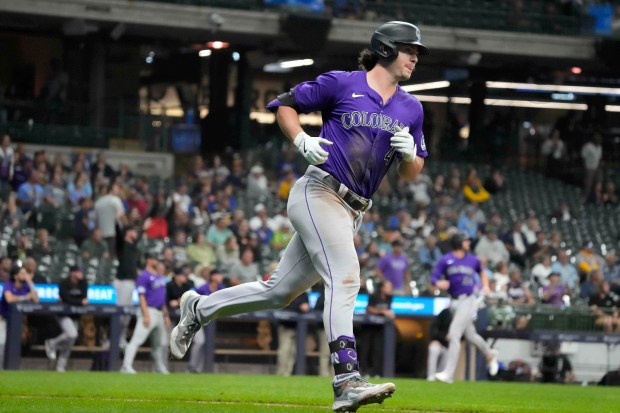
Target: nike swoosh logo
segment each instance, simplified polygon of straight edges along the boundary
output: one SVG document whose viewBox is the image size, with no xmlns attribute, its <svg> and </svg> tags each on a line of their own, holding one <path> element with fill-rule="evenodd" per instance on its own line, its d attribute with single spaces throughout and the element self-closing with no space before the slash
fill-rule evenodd
<svg viewBox="0 0 620 413">
<path fill-rule="evenodd" d="M 352 97 L 355 98 L 366 96 L 364 94 L 360 94 L 352 93 Z"/>
</svg>

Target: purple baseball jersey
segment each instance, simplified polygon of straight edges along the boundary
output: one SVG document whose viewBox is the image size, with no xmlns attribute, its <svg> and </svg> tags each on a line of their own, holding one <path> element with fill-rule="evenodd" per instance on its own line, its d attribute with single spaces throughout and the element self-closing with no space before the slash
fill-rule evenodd
<svg viewBox="0 0 620 413">
<path fill-rule="evenodd" d="M 478 283 L 478 278 L 481 271 L 481 266 L 480 261 L 475 255 L 468 253 L 462 258 L 457 258 L 452 251 L 441 257 L 437 263 L 432 273 L 431 280 L 431 284 L 434 285 L 441 279 L 447 279 L 450 283 L 448 291 L 451 296 L 456 297 L 463 294 L 468 295 L 473 294 Z"/>
<path fill-rule="evenodd" d="M 421 102 L 398 86 L 396 92 L 387 102 L 383 102 L 381 96 L 368 85 L 365 71 L 344 72 L 340 71 L 332 71 L 321 75 L 316 80 L 301 83 L 288 93 L 293 93 L 299 113 L 321 111 L 323 124 L 320 136 L 335 143 L 330 146 L 322 146 L 330 153 L 327 162 L 316 166 L 332 175 L 351 190 L 366 198 L 370 198 L 377 189 L 395 157 L 402 158 L 402 154 L 392 149 L 390 139 L 396 131 L 396 126 L 401 128 L 408 127 L 417 147 L 417 155 L 424 158 L 427 154 L 422 128 L 423 120 L 423 112 Z M 266 105 L 269 110 L 275 111 L 282 103 L 277 99 Z"/>
<path fill-rule="evenodd" d="M 197 294 L 204 295 L 209 295 L 215 292 L 211 290 L 210 285 L 209 283 L 205 283 L 200 287 L 195 290 Z M 218 291 L 223 289 L 225 288 L 224 284 L 219 284 L 217 288 Z"/>
<path fill-rule="evenodd" d="M 144 295 L 148 306 L 160 309 L 164 306 L 166 298 L 166 285 L 168 280 L 164 275 L 154 274 L 145 269 L 136 279 L 136 287 L 139 295 Z"/>
<path fill-rule="evenodd" d="M 408 268 L 409 262 L 405 255 L 396 256 L 391 253 L 381 257 L 377 264 L 377 268 L 381 271 L 384 279 L 391 281 L 394 289 L 400 289 L 404 288 L 404 275 Z"/>
<path fill-rule="evenodd" d="M 0 315 L 6 319 L 8 315 L 9 305 L 6 300 L 4 293 L 9 290 L 13 295 L 18 296 L 24 296 L 31 292 L 30 288 L 28 284 L 23 284 L 21 288 L 17 288 L 14 282 L 9 281 L 4 284 L 2 295 L 2 298 L 0 302 Z"/>
</svg>

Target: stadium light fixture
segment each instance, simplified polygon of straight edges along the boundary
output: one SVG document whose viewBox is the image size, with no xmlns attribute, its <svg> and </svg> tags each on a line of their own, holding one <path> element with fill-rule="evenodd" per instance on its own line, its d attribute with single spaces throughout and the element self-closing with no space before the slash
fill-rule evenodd
<svg viewBox="0 0 620 413">
<path fill-rule="evenodd" d="M 436 81 L 434 82 L 430 82 L 412 85 L 408 85 L 402 86 L 402 89 L 408 92 L 436 89 L 445 88 L 450 86 L 450 81 Z"/>
<path fill-rule="evenodd" d="M 494 81 L 487 81 L 485 85 L 489 88 L 498 89 L 506 89 L 526 91 L 560 92 L 570 92 L 576 94 L 598 94 L 605 95 L 620 96 L 620 88 L 599 87 L 593 86 L 558 85 L 525 83 Z"/>
<path fill-rule="evenodd" d="M 228 48 L 230 45 L 230 43 L 222 41 L 211 41 L 213 42 L 209 42 L 205 45 L 209 48 L 218 50 Z"/>
<path fill-rule="evenodd" d="M 620 105 L 605 105 L 605 110 L 609 112 L 620 112 Z"/>
<path fill-rule="evenodd" d="M 284 61 L 280 62 L 279 65 L 284 69 L 300 67 L 306 66 L 310 66 L 314 64 L 314 60 L 312 59 L 296 59 L 298 60 Z"/>
<path fill-rule="evenodd" d="M 575 103 L 554 102 L 538 101 L 509 100 L 507 99 L 484 99 L 485 105 L 492 106 L 519 107 L 545 109 L 559 109 L 582 110 L 587 110 L 587 104 Z"/>
<path fill-rule="evenodd" d="M 212 52 L 210 49 L 203 49 L 198 52 L 199 57 L 201 57 L 205 58 L 211 56 Z"/>
</svg>

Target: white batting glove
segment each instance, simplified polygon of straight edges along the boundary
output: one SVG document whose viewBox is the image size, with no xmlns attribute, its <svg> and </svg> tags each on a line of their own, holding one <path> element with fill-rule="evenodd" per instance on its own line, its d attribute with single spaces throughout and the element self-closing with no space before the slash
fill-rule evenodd
<svg viewBox="0 0 620 413">
<path fill-rule="evenodd" d="M 319 146 L 322 144 L 332 145 L 332 142 L 323 138 L 310 136 L 304 132 L 300 132 L 295 138 L 293 143 L 308 162 L 312 165 L 318 165 L 323 163 L 327 160 L 329 153 Z"/>
<path fill-rule="evenodd" d="M 402 153 L 403 159 L 407 162 L 412 162 L 415 158 L 417 154 L 417 146 L 414 142 L 413 136 L 409 132 L 409 126 L 402 129 L 396 125 L 396 132 L 390 139 L 392 147 L 398 151 Z"/>
</svg>

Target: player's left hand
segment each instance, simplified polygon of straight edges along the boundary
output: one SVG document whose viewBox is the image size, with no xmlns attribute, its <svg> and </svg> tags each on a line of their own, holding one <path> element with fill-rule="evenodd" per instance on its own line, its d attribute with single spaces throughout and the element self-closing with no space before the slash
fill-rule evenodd
<svg viewBox="0 0 620 413">
<path fill-rule="evenodd" d="M 401 128 L 396 125 L 396 133 L 390 138 L 391 146 L 402 154 L 403 158 L 406 162 L 412 162 L 416 158 L 417 152 L 417 146 L 414 142 L 413 136 L 409 132 L 409 127 Z"/>
</svg>

